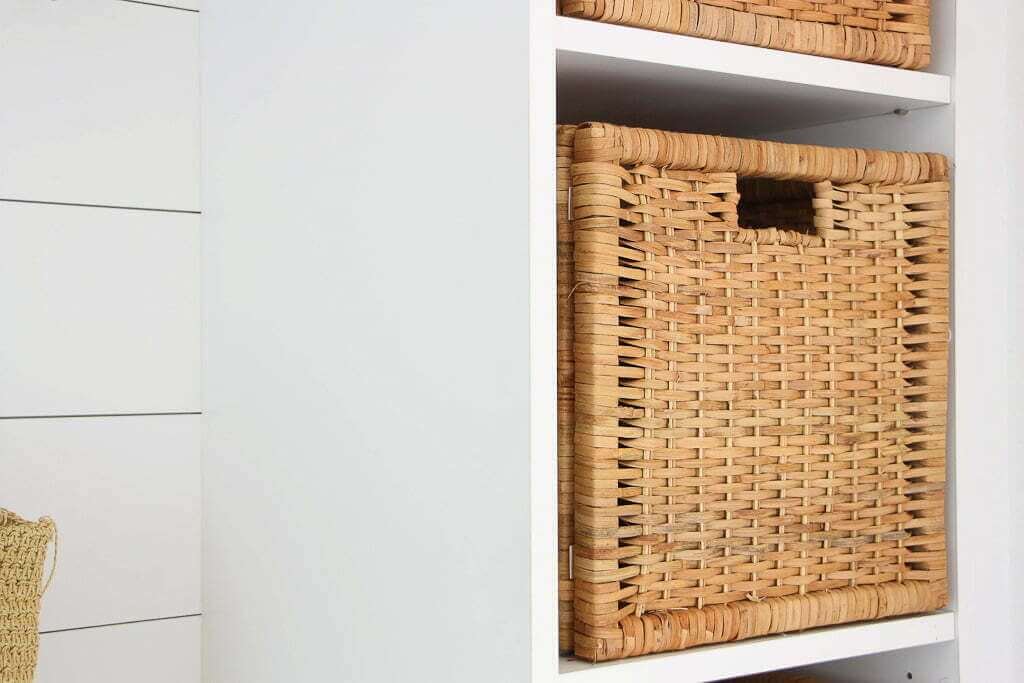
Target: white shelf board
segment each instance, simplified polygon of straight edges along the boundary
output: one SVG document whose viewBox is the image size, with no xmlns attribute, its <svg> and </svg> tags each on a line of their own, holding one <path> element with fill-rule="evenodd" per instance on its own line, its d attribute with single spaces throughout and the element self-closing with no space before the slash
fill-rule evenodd
<svg viewBox="0 0 1024 683">
<path fill-rule="evenodd" d="M 620 683 L 627 681 L 694 683 L 810 665 L 822 662 L 950 641 L 955 638 L 955 617 L 953 612 L 947 611 L 928 615 L 899 618 L 876 622 L 833 627 L 699 648 L 689 651 L 649 656 L 614 662 L 594 664 L 568 658 L 561 659 L 559 681 L 563 683 Z"/>
<path fill-rule="evenodd" d="M 737 135 L 755 135 L 889 113 L 944 105 L 952 101 L 950 76 L 838 60 L 562 17 L 555 18 L 558 88 L 558 120 L 563 123 L 602 120 L 622 124 Z"/>
</svg>

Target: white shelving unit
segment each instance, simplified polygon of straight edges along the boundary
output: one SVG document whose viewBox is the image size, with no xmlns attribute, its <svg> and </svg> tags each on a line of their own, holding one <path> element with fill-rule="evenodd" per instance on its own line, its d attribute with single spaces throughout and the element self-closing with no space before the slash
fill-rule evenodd
<svg viewBox="0 0 1024 683">
<path fill-rule="evenodd" d="M 936 0 L 933 10 L 936 61 L 927 72 L 914 72 L 550 16 L 546 2 L 535 8 L 533 31 L 532 147 L 533 255 L 533 398 L 534 670 L 535 680 L 575 683 L 642 681 L 649 683 L 710 680 L 914 648 L 904 658 L 880 660 L 876 667 L 901 680 L 915 663 L 934 674 L 936 661 L 950 664 L 940 672 L 944 681 L 995 680 L 1008 662 L 974 660 L 969 653 L 992 646 L 962 628 L 969 622 L 988 633 L 977 604 L 998 602 L 999 569 L 962 561 L 965 546 L 985 553 L 978 538 L 986 518 L 976 506 L 986 486 L 998 485 L 989 477 L 975 477 L 974 461 L 960 468 L 954 452 L 974 453 L 978 443 L 994 438 L 977 433 L 979 423 L 964 423 L 964 411 L 952 413 L 951 428 L 956 437 L 950 470 L 961 474 L 949 487 L 952 606 L 944 613 L 833 628 L 598 665 L 563 658 L 553 661 L 555 586 L 548 576 L 555 563 L 551 497 L 555 442 L 553 364 L 554 313 L 545 302 L 554 290 L 552 270 L 537 264 L 554 264 L 554 225 L 544 208 L 553 204 L 549 124 L 606 121 L 629 125 L 821 144 L 945 152 L 957 167 L 956 218 L 962 232 L 981 208 L 974 183 L 984 177 L 985 161 L 975 156 L 965 165 L 962 152 L 977 133 L 972 124 L 1006 125 L 974 100 L 957 106 L 953 75 L 982 73 L 1007 57 L 985 49 L 972 12 L 956 13 L 954 0 Z M 1001 296 L 999 277 L 970 275 L 972 268 L 983 268 L 981 252 L 962 238 L 956 238 L 956 307 L 963 312 L 968 301 Z M 1008 332 L 988 318 L 976 329 L 958 328 L 954 342 L 957 358 L 967 358 L 980 346 Z M 983 385 L 961 375 L 953 390 L 959 401 L 979 394 Z M 938 658 L 928 646 L 958 648 L 961 653 L 959 679 L 954 656 Z M 1005 607 L 992 615 L 1007 622 Z M 989 375 L 990 387 L 1006 381 Z M 972 89 L 985 85 L 973 78 Z"/>
<path fill-rule="evenodd" d="M 351 3 L 311 0 L 299 11 L 287 3 L 205 2 L 202 14 L 203 94 L 203 665 L 205 678 L 216 683 L 339 680 L 528 683 L 662 683 L 718 679 L 763 669 L 815 666 L 831 671 L 869 670 L 879 683 L 913 679 L 935 682 L 1015 681 L 1011 575 L 1014 515 L 1010 427 L 1020 378 L 1012 331 L 1024 328 L 1007 292 L 1021 291 L 1010 261 L 1021 240 L 1011 225 L 1020 134 L 1011 125 L 1024 88 L 1013 83 L 1014 1 L 933 0 L 935 63 L 925 74 L 558 18 L 552 2 Z M 952 603 L 943 613 L 831 628 L 599 665 L 560 659 L 557 649 L 556 518 L 555 123 L 603 119 L 625 124 L 820 143 L 944 152 L 955 161 L 953 400 L 948 518 Z M 848 661 L 871 656 L 869 668 Z"/>
</svg>

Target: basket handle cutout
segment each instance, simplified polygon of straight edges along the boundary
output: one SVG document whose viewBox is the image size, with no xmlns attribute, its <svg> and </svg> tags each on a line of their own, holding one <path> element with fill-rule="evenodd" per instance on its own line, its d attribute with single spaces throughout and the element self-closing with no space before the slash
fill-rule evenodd
<svg viewBox="0 0 1024 683">
<path fill-rule="evenodd" d="M 795 246 L 820 246 L 823 242 L 818 235 L 815 225 L 816 212 L 813 201 L 816 189 L 812 183 L 790 180 L 781 180 L 769 178 L 739 176 L 737 180 L 739 232 L 735 234 L 734 241 L 762 244 L 779 244 Z"/>
</svg>

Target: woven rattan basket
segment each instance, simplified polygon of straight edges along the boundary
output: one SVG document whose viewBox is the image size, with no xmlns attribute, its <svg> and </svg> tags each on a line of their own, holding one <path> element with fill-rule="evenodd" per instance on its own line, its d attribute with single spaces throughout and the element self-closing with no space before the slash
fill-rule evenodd
<svg viewBox="0 0 1024 683">
<path fill-rule="evenodd" d="M 941 155 L 800 146 L 592 124 L 558 129 L 561 354 L 560 475 L 562 578 L 568 577 L 572 533 L 572 582 L 561 581 L 561 646 L 590 661 L 608 660 L 829 625 L 935 610 L 947 604 L 944 498 L 947 388 L 949 196 L 948 163 Z M 575 412 L 564 404 L 574 376 Z M 574 520 L 564 511 L 572 495 Z"/>
<path fill-rule="evenodd" d="M 558 438 L 558 516 L 559 600 L 559 647 L 562 652 L 572 652 L 573 624 L 572 614 L 573 584 L 570 574 L 570 549 L 573 543 L 574 526 L 573 477 L 574 399 L 572 295 L 573 267 L 573 241 L 568 202 L 575 126 L 560 126 L 557 131 L 557 290 Z"/>
<path fill-rule="evenodd" d="M 51 520 L 44 518 L 37 522 L 30 522 L 0 508 L 0 683 L 32 683 L 34 676 L 38 652 L 38 624 L 41 598 L 46 589 L 43 578 L 47 546 L 54 537 L 55 528 Z"/>
<path fill-rule="evenodd" d="M 923 68 L 929 64 L 931 55 L 930 20 L 930 0 L 560 0 L 562 15 L 660 31 L 835 58 L 914 69 Z"/>
</svg>

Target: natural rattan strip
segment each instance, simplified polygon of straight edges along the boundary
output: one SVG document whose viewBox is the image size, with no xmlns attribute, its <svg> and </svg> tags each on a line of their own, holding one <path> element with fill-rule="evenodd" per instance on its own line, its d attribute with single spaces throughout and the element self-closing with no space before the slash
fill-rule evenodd
<svg viewBox="0 0 1024 683">
<path fill-rule="evenodd" d="M 617 161 L 624 165 L 646 164 L 671 169 L 735 173 L 740 176 L 794 180 L 814 183 L 825 181 L 837 183 L 913 183 L 946 180 L 949 174 L 948 160 L 943 155 L 785 144 L 774 142 L 696 134 L 592 124 L 579 149 L 594 161 L 610 160 L 609 154 L 618 154 Z M 604 139 L 608 136 L 615 136 L 614 144 L 609 147 Z"/>
<path fill-rule="evenodd" d="M 571 169 L 575 281 L 573 285 L 575 398 L 574 650 L 582 658 L 605 660 L 807 628 L 939 609 L 946 603 L 944 515 L 945 439 L 948 333 L 949 168 L 942 157 L 769 144 L 587 124 L 576 128 Z M 748 177 L 810 180 L 814 233 L 739 227 L 738 168 Z M 763 182 L 754 193 L 757 201 L 788 200 L 808 190 Z M 733 154 L 739 148 L 767 151 L 758 167 Z M 865 159 L 857 167 L 866 179 L 850 178 L 845 159 Z M 807 159 L 819 160 L 836 175 L 824 177 Z"/>
<path fill-rule="evenodd" d="M 46 518 L 36 522 L 28 522 L 5 510 L 0 509 L 0 683 L 32 683 L 38 655 L 38 625 L 41 596 L 44 590 L 43 582 L 44 564 L 47 546 L 54 534 L 54 524 Z"/>
<path fill-rule="evenodd" d="M 930 0 L 561 0 L 560 7 L 563 15 L 640 28 L 788 51 L 920 70 L 930 64 L 931 52 L 930 21 Z"/>
<path fill-rule="evenodd" d="M 574 534 L 573 515 L 573 464 L 574 400 L 572 289 L 573 277 L 573 241 L 569 210 L 570 176 L 575 126 L 559 126 L 556 136 L 557 184 L 556 206 L 557 234 L 557 328 L 558 334 L 557 351 L 558 373 L 557 378 L 558 444 L 558 556 L 559 646 L 561 652 L 571 652 L 573 648 L 573 621 L 572 610 L 573 592 L 569 556 Z"/>
</svg>

